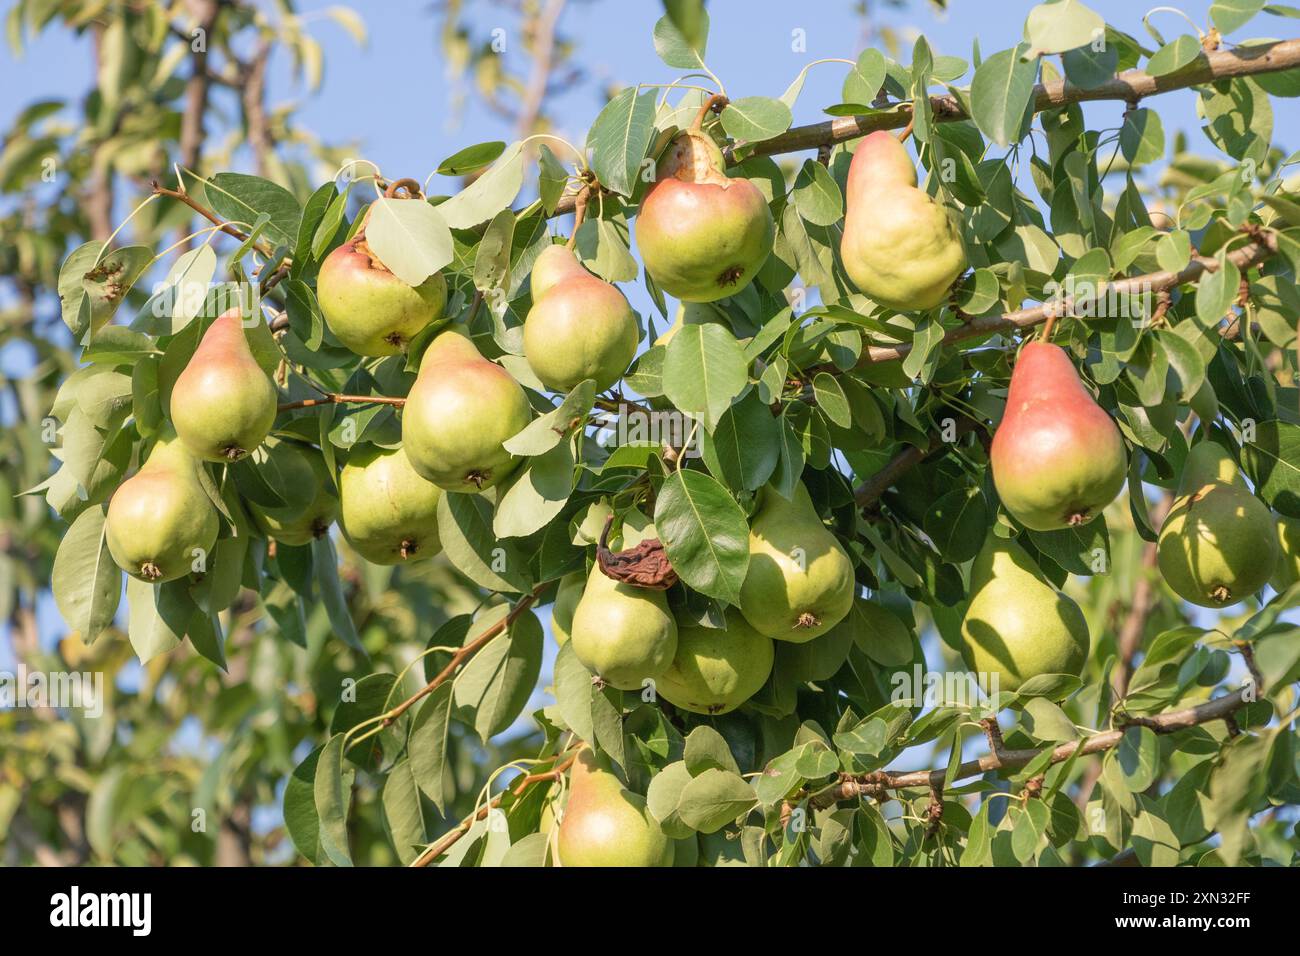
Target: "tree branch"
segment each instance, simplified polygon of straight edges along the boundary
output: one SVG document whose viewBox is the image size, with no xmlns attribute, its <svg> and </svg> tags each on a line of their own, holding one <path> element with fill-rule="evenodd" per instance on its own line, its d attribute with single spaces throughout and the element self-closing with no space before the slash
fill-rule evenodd
<svg viewBox="0 0 1300 956">
<path fill-rule="evenodd" d="M 279 405 L 277 410 L 281 412 L 290 410 L 342 403 L 373 404 L 385 404 L 401 407 L 405 404 L 406 398 L 400 397 L 349 395 L 344 394 L 328 393 L 322 397 L 298 400 Z"/>
<path fill-rule="evenodd" d="M 918 787 L 931 788 L 945 785 L 945 769 L 902 772 L 880 771 L 859 775 L 844 775 L 838 784 L 808 798 L 809 806 L 822 810 L 841 801 L 867 796 L 882 797 L 887 791 Z M 1130 718 L 1129 725 L 1141 725 L 1161 735 L 1217 720 L 1228 720 L 1242 707 L 1254 698 L 1255 688 L 1251 687 L 1189 708 L 1169 712 L 1150 718 Z M 947 785 L 994 770 L 1016 770 L 1028 764 L 1044 752 L 1037 749 L 1001 750 L 999 733 L 991 748 L 994 752 L 961 764 Z M 1086 755 L 1112 749 L 1121 742 L 1125 727 L 1092 734 L 1083 740 L 1061 744 L 1052 750 L 1051 765 L 1060 763 L 1077 754 Z M 793 803 L 787 802 L 785 811 L 793 810 Z M 993 739 L 991 731 L 985 726 L 986 733 Z"/>
</svg>

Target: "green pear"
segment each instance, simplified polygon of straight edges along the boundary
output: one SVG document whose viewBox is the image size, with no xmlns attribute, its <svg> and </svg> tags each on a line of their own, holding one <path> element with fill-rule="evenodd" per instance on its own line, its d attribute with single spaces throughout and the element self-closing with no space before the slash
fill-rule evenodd
<svg viewBox="0 0 1300 956">
<path fill-rule="evenodd" d="M 416 288 L 408 285 L 386 268 L 373 253 L 366 242 L 363 228 L 349 241 L 333 250 L 322 264 L 317 277 L 317 297 L 326 323 L 337 339 L 352 352 L 364 356 L 388 356 L 404 351 L 412 338 L 442 314 L 447 298 L 447 283 L 441 273 L 434 273 Z"/>
<path fill-rule="evenodd" d="M 484 358 L 467 336 L 449 330 L 438 335 L 424 353 L 417 378 L 409 393 L 402 414 L 402 443 L 413 467 L 420 475 L 447 491 L 470 493 L 493 487 L 513 472 L 520 462 L 501 446 L 528 424 L 533 412 L 523 388 L 504 368 Z"/>
<path fill-rule="evenodd" d="M 597 391 L 604 391 L 620 379 L 635 355 L 641 332 L 636 315 L 619 289 L 586 271 L 570 248 L 563 245 L 550 245 L 539 256 L 531 272 L 532 305 L 525 322 L 523 335 L 525 356 L 532 371 L 549 390 L 566 393 L 584 380 L 593 379 Z"/>
<path fill-rule="evenodd" d="M 763 489 L 750 531 L 750 565 L 741 589 L 739 608 L 748 623 L 760 633 L 777 640 L 805 643 L 827 632 L 848 614 L 857 590 L 851 559 L 818 515 L 804 486 L 798 482 L 790 502 L 769 486 Z"/>
<path fill-rule="evenodd" d="M 750 284 L 774 248 L 774 222 L 768 204 L 759 188 L 747 179 L 727 177 L 722 153 L 708 135 L 692 128 L 676 135 L 658 162 L 655 181 L 643 198 L 635 223 L 636 239 L 646 271 L 661 290 L 683 301 L 708 302 L 736 294 Z"/>
<path fill-rule="evenodd" d="M 587 747 L 580 751 L 570 772 L 571 788 L 558 829 L 557 842 L 559 864 L 565 867 L 666 867 L 673 864 L 674 846 L 647 811 L 645 797 L 626 789 L 603 757 L 598 757 Z"/>
<path fill-rule="evenodd" d="M 676 652 L 670 665 L 656 680 L 656 692 L 676 707 L 698 714 L 715 715 L 729 712 L 753 696 L 766 682 L 772 670 L 774 655 L 773 641 L 757 631 L 737 612 L 729 610 L 726 615 L 726 629 L 689 625 L 679 626 Z"/>
<path fill-rule="evenodd" d="M 1275 571 L 1271 579 L 1272 586 L 1280 592 L 1300 581 L 1300 518 L 1284 515 L 1276 515 L 1279 544 L 1279 557 Z"/>
<path fill-rule="evenodd" d="M 994 482 L 1004 507 L 1027 528 L 1040 532 L 1087 524 L 1113 500 L 1126 482 L 1128 453 L 1114 420 L 1098 405 L 1082 382 L 1067 352 L 1051 343 L 1031 342 L 1021 349 L 1010 382 L 1006 410 L 991 442 L 990 459 Z"/>
<path fill-rule="evenodd" d="M 270 438 L 266 445 L 266 459 L 258 466 L 276 471 L 279 486 L 290 490 L 294 499 L 282 507 L 269 507 L 248 503 L 253 522 L 265 536 L 287 545 L 300 546 L 325 535 L 337 516 L 339 504 L 333 478 L 320 450 L 300 443 Z"/>
<path fill-rule="evenodd" d="M 437 524 L 437 510 L 442 491 L 414 471 L 403 448 L 386 449 L 368 445 L 354 447 L 339 479 L 341 527 L 350 544 L 362 557 L 376 564 L 390 565 L 433 556 L 441 550 Z"/>
<path fill-rule="evenodd" d="M 552 608 L 551 630 L 557 645 L 561 646 L 569 640 L 575 611 L 584 591 L 587 575 L 579 570 L 566 575 L 561 579 Z"/>
<path fill-rule="evenodd" d="M 1162 527 L 1157 547 L 1157 565 L 1166 582 L 1183 599 L 1203 607 L 1220 608 L 1235 604 L 1259 591 L 1274 573 L 1279 553 L 1278 533 L 1272 513 L 1248 488 L 1231 456 L 1215 442 L 1203 440 L 1189 452 L 1177 494 Z"/>
<path fill-rule="evenodd" d="M 218 513 L 198 477 L 199 462 L 186 446 L 170 433 L 157 442 L 142 467 L 118 487 L 110 499 L 105 524 L 107 547 L 116 564 L 134 578 L 151 583 L 162 583 L 180 578 L 194 570 L 205 568 L 219 532 Z"/>
<path fill-rule="evenodd" d="M 1029 679 L 1046 674 L 1081 675 L 1089 647 L 1088 625 L 1077 603 L 1051 586 L 1023 548 L 1015 540 L 1001 538 L 990 532 L 971 569 L 970 588 L 971 598 L 961 629 L 967 666 L 987 681 L 986 691 L 1016 691 Z"/>
<path fill-rule="evenodd" d="M 623 690 L 639 690 L 647 679 L 657 679 L 672 662 L 678 642 L 677 628 L 663 591 L 634 587 L 607 577 L 596 564 L 591 570 L 581 598 L 573 615 L 570 638 L 575 653 L 584 666 L 613 687 Z M 641 538 L 654 536 L 651 525 L 638 534 L 625 524 L 623 547 L 633 547 Z"/>
<path fill-rule="evenodd" d="M 205 332 L 195 352 L 173 385 L 170 398 L 170 417 L 178 436 L 195 455 L 207 460 L 229 463 L 244 458 L 262 443 L 273 425 L 277 412 L 277 391 L 271 380 L 254 358 L 246 340 L 239 308 L 234 308 L 219 316 Z"/>
<path fill-rule="evenodd" d="M 948 211 L 929 194 L 917 188 L 916 169 L 904 146 L 888 131 L 877 131 L 860 140 L 850 165 L 845 190 L 846 211 L 841 241 L 841 256 L 845 270 L 859 290 L 878 303 L 902 312 L 934 308 L 944 301 L 954 281 L 967 269 L 967 259 L 958 229 Z"/>
</svg>

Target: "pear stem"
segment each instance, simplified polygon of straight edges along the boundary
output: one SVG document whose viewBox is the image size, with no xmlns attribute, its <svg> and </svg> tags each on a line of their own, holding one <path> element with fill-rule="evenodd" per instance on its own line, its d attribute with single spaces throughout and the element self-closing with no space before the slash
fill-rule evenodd
<svg viewBox="0 0 1300 956">
<path fill-rule="evenodd" d="M 1054 310 L 1047 314 L 1039 339 L 1043 343 L 1049 343 L 1058 315 Z"/>
<path fill-rule="evenodd" d="M 690 128 L 691 132 L 700 132 L 704 121 L 710 111 L 720 114 L 729 103 L 729 99 L 724 95 L 719 93 L 711 96 L 699 110 Z"/>
<path fill-rule="evenodd" d="M 417 180 L 410 178 L 403 178 L 391 182 L 386 189 L 384 194 L 384 198 L 396 198 L 423 199 L 423 194 L 421 185 Z M 406 197 L 396 196 L 399 189 L 406 192 Z"/>
<path fill-rule="evenodd" d="M 901 143 L 905 143 L 910 137 L 914 129 L 914 118 L 909 118 L 908 122 L 898 135 L 898 141 Z"/>
<path fill-rule="evenodd" d="M 577 193 L 575 199 L 573 228 L 570 236 L 566 244 L 567 248 L 574 250 L 579 229 L 584 221 L 587 207 L 591 192 L 591 187 L 589 183 L 583 186 Z"/>
</svg>

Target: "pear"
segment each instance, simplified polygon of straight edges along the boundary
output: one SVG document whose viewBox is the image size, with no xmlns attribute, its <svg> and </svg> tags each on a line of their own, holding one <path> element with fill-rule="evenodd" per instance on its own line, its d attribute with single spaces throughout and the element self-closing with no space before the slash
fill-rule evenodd
<svg viewBox="0 0 1300 956">
<path fill-rule="evenodd" d="M 221 314 L 205 332 L 197 349 L 173 385 L 170 400 L 170 417 L 178 436 L 195 455 L 206 460 L 228 462 L 239 461 L 260 445 L 272 427 L 277 413 L 277 391 L 270 378 L 253 357 L 245 336 L 239 308 Z"/>
<path fill-rule="evenodd" d="M 626 789 L 610 769 L 605 758 L 596 756 L 588 747 L 580 751 L 570 772 L 571 788 L 557 834 L 558 861 L 564 867 L 665 867 L 673 865 L 674 846 L 647 811 L 645 798 Z"/>
<path fill-rule="evenodd" d="M 677 134 L 657 164 L 656 179 L 643 198 L 636 221 L 636 240 L 647 272 L 662 291 L 684 301 L 707 302 L 733 295 L 749 285 L 770 254 L 774 239 L 774 221 L 762 192 L 748 179 L 727 177 L 721 151 L 707 135 L 694 128 Z"/>
<path fill-rule="evenodd" d="M 1004 506 L 1024 526 L 1035 531 L 1049 531 L 1088 523 L 1112 501 L 1124 486 L 1127 469 L 1125 444 L 1113 420 L 1095 401 L 1079 377 L 1066 351 L 1051 343 L 1031 342 L 1022 348 L 1011 377 L 1005 413 L 993 437 L 990 454 L 994 483 Z"/>
<path fill-rule="evenodd" d="M 757 631 L 734 609 L 728 609 L 725 629 L 691 625 L 679 626 L 677 649 L 671 664 L 656 680 L 656 692 L 676 707 L 698 714 L 715 715 L 730 712 L 754 695 L 766 682 L 772 670 L 775 651 L 773 641 Z"/>
<path fill-rule="evenodd" d="M 183 577 L 196 567 L 203 568 L 215 544 L 219 528 L 217 511 L 198 478 L 199 462 L 183 443 L 170 433 L 157 442 L 142 467 L 116 489 L 109 503 L 105 525 L 108 549 L 116 564 L 133 577 L 149 583 L 162 583 Z"/>
<path fill-rule="evenodd" d="M 447 298 L 447 283 L 441 273 L 434 273 L 416 288 L 406 284 L 383 265 L 368 247 L 363 228 L 349 241 L 333 250 L 321 265 L 317 279 L 317 297 L 326 323 L 337 339 L 352 352 L 364 356 L 388 356 L 404 351 L 412 338 L 442 314 Z"/>
<path fill-rule="evenodd" d="M 1167 583 L 1182 598 L 1201 607 L 1223 608 L 1241 601 L 1258 591 L 1274 573 L 1279 551 L 1278 534 L 1271 511 L 1248 489 L 1234 461 L 1222 447 L 1205 439 L 1190 450 L 1177 494 L 1161 530 L 1157 547 L 1158 568 Z"/>
<path fill-rule="evenodd" d="M 362 557 L 376 564 L 390 565 L 436 555 L 441 549 L 437 525 L 437 508 L 442 492 L 413 469 L 403 448 L 386 449 L 375 446 L 355 446 L 339 477 L 340 523 L 349 543 Z"/>
<path fill-rule="evenodd" d="M 597 391 L 604 391 L 620 379 L 635 355 L 641 332 L 636 315 L 619 289 L 589 273 L 567 246 L 553 244 L 541 252 L 531 272 L 532 306 L 525 321 L 523 337 L 525 356 L 532 371 L 549 390 L 566 393 L 585 379 L 593 379 Z"/>
<path fill-rule="evenodd" d="M 774 639 L 802 643 L 826 633 L 848 614 L 857 590 L 851 559 L 832 533 L 822 523 L 803 484 L 797 482 L 792 501 L 788 501 L 769 486 L 762 490 L 750 531 L 750 565 L 741 589 L 739 608 L 748 623 L 760 633 Z"/>
<path fill-rule="evenodd" d="M 447 491 L 474 492 L 491 488 L 511 474 L 520 462 L 502 447 L 502 443 L 522 430 L 531 420 L 531 407 L 522 387 L 504 368 L 484 358 L 467 336 L 449 330 L 438 335 L 424 353 L 417 378 L 407 397 L 402 416 L 403 445 L 412 465 L 420 475 Z"/>
<path fill-rule="evenodd" d="M 575 571 L 566 575 L 561 579 L 552 608 L 551 630 L 557 645 L 561 646 L 569 640 L 575 611 L 583 593 L 587 575 L 580 571 Z"/>
<path fill-rule="evenodd" d="M 947 210 L 929 194 L 917 188 L 916 169 L 904 146 L 886 130 L 869 134 L 858 144 L 849 168 L 845 192 L 846 211 L 840 249 L 844 268 L 858 289 L 881 305 L 901 311 L 926 310 L 942 304 L 955 280 L 967 269 L 967 259 L 959 232 Z"/>
<path fill-rule="evenodd" d="M 597 565 L 592 567 L 582 596 L 573 615 L 570 639 L 577 657 L 592 672 L 617 689 L 639 690 L 645 680 L 658 678 L 673 660 L 678 640 L 677 628 L 663 591 L 636 587 L 610 578 Z M 632 547 L 645 537 L 654 537 L 651 525 L 638 534 L 625 524 L 623 547 Z"/>
<path fill-rule="evenodd" d="M 1281 592 L 1300 581 L 1300 518 L 1283 515 L 1276 516 L 1279 545 L 1279 558 L 1270 583 L 1277 591 Z"/>
<path fill-rule="evenodd" d="M 1023 548 L 1015 540 L 999 538 L 991 531 L 971 567 L 970 591 L 971 597 L 961 629 L 967 666 L 988 681 L 987 692 L 1017 690 L 1029 679 L 1046 674 L 1080 675 L 1089 649 L 1089 630 L 1082 612 L 1074 601 L 1051 586 Z"/>
<path fill-rule="evenodd" d="M 283 486 L 291 490 L 295 499 L 283 507 L 249 506 L 255 524 L 263 534 L 283 544 L 301 546 L 325 535 L 337 516 L 339 504 L 333 477 L 319 449 L 292 441 L 268 439 L 266 467 L 277 469 Z"/>
</svg>

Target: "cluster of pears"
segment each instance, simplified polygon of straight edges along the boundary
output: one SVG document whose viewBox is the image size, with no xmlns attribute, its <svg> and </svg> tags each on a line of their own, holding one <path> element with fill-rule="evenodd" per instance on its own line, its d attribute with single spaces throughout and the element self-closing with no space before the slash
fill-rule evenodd
<svg viewBox="0 0 1300 956">
<path fill-rule="evenodd" d="M 1277 523 L 1271 511 L 1250 491 L 1228 451 L 1204 437 L 1189 453 L 1175 499 L 1161 529 L 1157 549 L 1158 566 L 1165 581 L 1181 598 L 1203 607 L 1220 608 L 1235 604 L 1257 592 L 1274 576 L 1280 562 L 1285 567 L 1277 583 L 1285 586 L 1287 561 L 1279 562 L 1280 544 L 1286 545 L 1287 525 Z"/>
<path fill-rule="evenodd" d="M 256 361 L 246 339 L 240 311 L 237 307 L 219 315 L 205 331 L 194 354 L 172 386 L 169 408 L 171 426 L 161 433 L 140 469 L 116 489 L 108 505 L 105 528 L 108 549 L 118 566 L 137 579 L 151 583 L 165 583 L 194 572 L 204 572 L 219 530 L 217 511 L 199 475 L 203 460 L 230 463 L 242 460 L 262 445 L 273 425 L 277 411 L 277 390 L 264 369 Z"/>
</svg>

